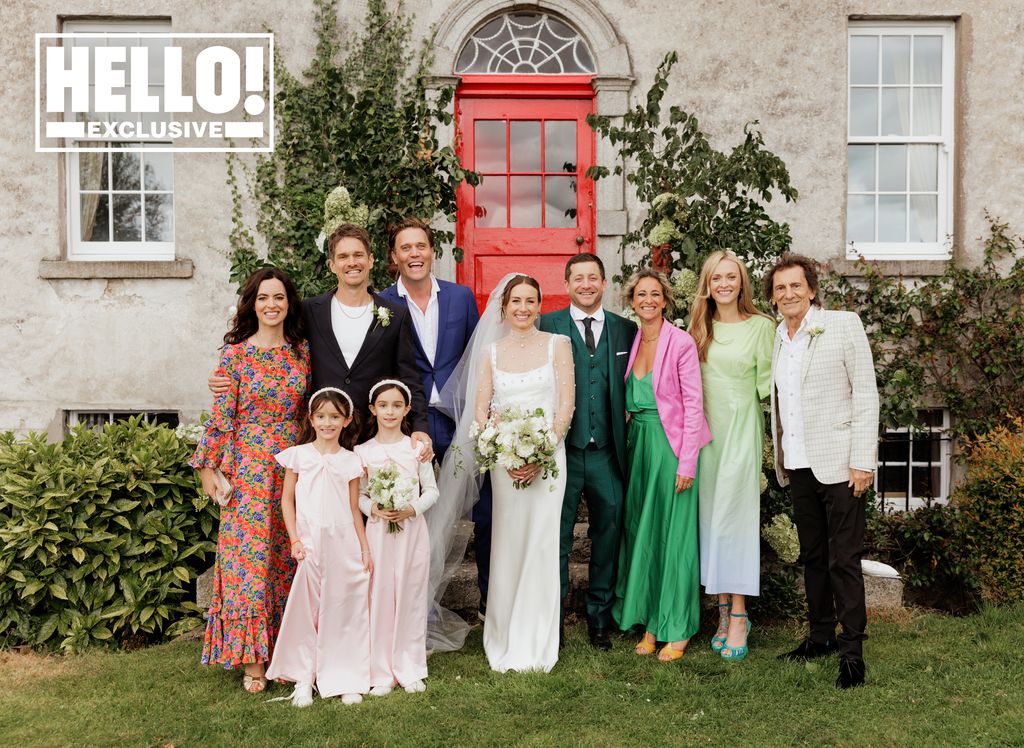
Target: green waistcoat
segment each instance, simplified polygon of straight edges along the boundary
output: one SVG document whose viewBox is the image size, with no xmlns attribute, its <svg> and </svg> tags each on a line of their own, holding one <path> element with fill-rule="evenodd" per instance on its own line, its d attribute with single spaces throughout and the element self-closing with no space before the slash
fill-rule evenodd
<svg viewBox="0 0 1024 748">
<path fill-rule="evenodd" d="M 571 446 L 584 450 L 592 440 L 597 447 L 605 447 L 611 442 L 612 434 L 609 420 L 610 402 L 608 382 L 608 354 L 607 350 L 609 335 L 607 329 L 601 334 L 594 356 L 589 355 L 585 344 L 579 335 L 571 335 L 575 373 L 576 407 L 566 441 Z"/>
</svg>

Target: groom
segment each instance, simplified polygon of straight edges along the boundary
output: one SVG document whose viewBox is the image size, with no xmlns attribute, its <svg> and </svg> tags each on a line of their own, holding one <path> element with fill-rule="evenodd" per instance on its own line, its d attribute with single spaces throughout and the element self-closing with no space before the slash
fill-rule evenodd
<svg viewBox="0 0 1024 748">
<path fill-rule="evenodd" d="M 586 608 L 590 644 L 601 650 L 611 650 L 610 631 L 613 625 L 611 615 L 624 496 L 624 480 L 627 472 L 624 381 L 629 354 L 637 329 L 633 322 L 602 308 L 603 294 L 607 286 L 603 262 L 595 254 L 581 253 L 569 258 L 565 270 L 565 284 L 571 302 L 569 307 L 541 316 L 540 330 L 569 336 L 572 345 L 576 382 L 575 411 L 566 439 L 567 480 L 562 509 L 560 551 L 561 596 L 564 603 L 569 591 L 568 559 L 573 543 L 573 532 L 581 494 L 587 501 L 591 550 Z"/>
</svg>

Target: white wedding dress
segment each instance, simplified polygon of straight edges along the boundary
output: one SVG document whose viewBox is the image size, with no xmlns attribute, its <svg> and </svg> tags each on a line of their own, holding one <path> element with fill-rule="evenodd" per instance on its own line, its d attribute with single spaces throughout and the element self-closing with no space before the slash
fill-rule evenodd
<svg viewBox="0 0 1024 748">
<path fill-rule="evenodd" d="M 550 671 L 558 660 L 560 616 L 559 548 L 562 501 L 566 482 L 566 466 L 563 438 L 571 419 L 575 400 L 571 346 L 567 337 L 537 332 L 525 338 L 506 337 L 491 345 L 481 368 L 476 407 L 478 421 L 485 419 L 487 411 L 517 406 L 527 409 L 543 408 L 559 439 L 556 455 L 558 477 L 536 478 L 528 487 L 517 490 L 507 472 L 499 468 L 492 473 L 491 484 L 493 493 L 492 538 L 489 588 L 483 638 L 486 655 L 493 671 Z"/>
</svg>

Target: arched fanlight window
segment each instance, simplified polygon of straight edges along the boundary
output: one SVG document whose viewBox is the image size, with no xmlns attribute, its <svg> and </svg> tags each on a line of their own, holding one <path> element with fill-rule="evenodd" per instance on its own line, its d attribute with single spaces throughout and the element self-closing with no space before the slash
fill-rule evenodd
<svg viewBox="0 0 1024 748">
<path fill-rule="evenodd" d="M 468 41 L 460 54 L 455 67 L 455 74 L 592 74 L 596 72 L 591 54 L 581 36 L 566 24 L 546 14 L 534 13 L 512 13 L 493 19 L 478 30 Z"/>
</svg>

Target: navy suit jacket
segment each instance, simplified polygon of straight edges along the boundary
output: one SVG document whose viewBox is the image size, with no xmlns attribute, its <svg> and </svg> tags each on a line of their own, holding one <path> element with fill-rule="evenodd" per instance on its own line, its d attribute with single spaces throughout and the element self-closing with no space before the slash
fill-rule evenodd
<svg viewBox="0 0 1024 748">
<path fill-rule="evenodd" d="M 369 389 L 382 378 L 395 378 L 404 382 L 410 387 L 412 398 L 411 422 L 415 431 L 428 432 L 427 406 L 418 374 L 414 328 L 406 306 L 393 303 L 381 295 L 373 294 L 374 305 L 391 309 L 391 318 L 386 326 L 374 320 L 350 369 L 346 363 L 333 331 L 331 319 L 331 301 L 334 291 L 304 301 L 302 306 L 310 348 L 313 392 L 325 386 L 334 386 L 346 391 L 365 420 L 369 418 L 368 403 Z"/>
<path fill-rule="evenodd" d="M 455 369 L 467 347 L 471 336 L 479 320 L 479 314 L 474 296 L 469 288 L 455 283 L 438 280 L 439 289 L 437 297 L 438 307 L 438 338 L 433 365 L 428 359 L 410 318 L 409 325 L 412 330 L 417 364 L 422 376 L 421 382 L 422 390 L 428 402 L 434 385 L 440 391 Z M 397 285 L 392 285 L 382 291 L 379 297 L 407 310 L 407 299 L 398 294 Z"/>
</svg>

